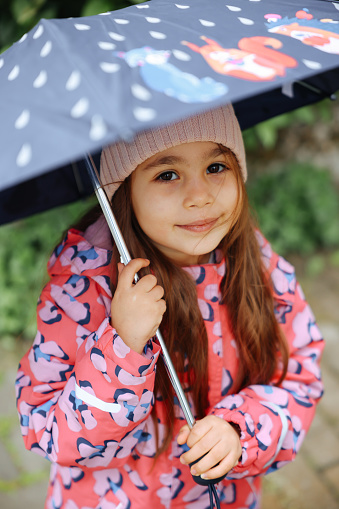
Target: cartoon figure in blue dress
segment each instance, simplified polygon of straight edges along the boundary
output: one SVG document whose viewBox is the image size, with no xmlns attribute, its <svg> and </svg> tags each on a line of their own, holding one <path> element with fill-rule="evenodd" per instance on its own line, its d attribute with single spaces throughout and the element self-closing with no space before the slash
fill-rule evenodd
<svg viewBox="0 0 339 509">
<path fill-rule="evenodd" d="M 216 81 L 210 77 L 199 78 L 192 74 L 184 72 L 168 61 L 172 53 L 167 50 L 156 50 L 148 46 L 134 49 L 127 52 L 115 52 L 116 56 L 125 60 L 130 67 L 139 67 L 141 76 L 147 86 L 151 89 L 157 91 L 186 103 L 209 102 L 214 100 L 224 95 L 228 92 L 228 87 L 224 84 Z"/>
</svg>

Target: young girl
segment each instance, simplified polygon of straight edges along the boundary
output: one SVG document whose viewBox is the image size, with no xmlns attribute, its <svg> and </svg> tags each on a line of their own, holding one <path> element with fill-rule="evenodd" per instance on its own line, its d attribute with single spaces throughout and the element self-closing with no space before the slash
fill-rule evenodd
<svg viewBox="0 0 339 509">
<path fill-rule="evenodd" d="M 168 126 L 139 134 L 132 143 L 120 142 L 104 148 L 101 159 L 101 177 L 133 260 L 124 268 L 113 245 L 106 222 L 98 210 L 85 218 L 77 229 L 71 229 L 49 260 L 50 283 L 43 289 L 38 305 L 38 332 L 32 347 L 21 361 L 17 379 L 18 408 L 26 447 L 49 459 L 52 465 L 46 507 L 71 509 L 206 508 L 210 505 L 207 488 L 194 483 L 191 473 L 209 480 L 227 475 L 217 486 L 222 508 L 259 508 L 261 475 L 274 471 L 294 458 L 311 423 L 322 389 L 319 364 L 323 343 L 311 311 L 294 276 L 293 267 L 275 253 L 251 220 L 244 183 L 247 175 L 243 140 L 232 106 L 228 105 Z M 170 383 L 154 335 L 159 326 L 197 422 L 189 431 Z M 134 273 L 138 272 L 141 278 L 135 285 Z"/>
</svg>

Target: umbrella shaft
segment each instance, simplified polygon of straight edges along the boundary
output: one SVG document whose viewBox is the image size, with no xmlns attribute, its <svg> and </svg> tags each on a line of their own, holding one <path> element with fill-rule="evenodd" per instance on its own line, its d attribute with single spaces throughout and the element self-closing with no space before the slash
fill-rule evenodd
<svg viewBox="0 0 339 509">
<path fill-rule="evenodd" d="M 90 156 L 86 156 L 85 160 L 87 169 L 94 188 L 95 193 L 103 212 L 120 255 L 122 262 L 126 265 L 131 261 L 131 257 L 129 253 L 121 232 L 114 215 L 105 192 L 102 188 L 95 168 L 94 163 Z M 181 408 L 183 412 L 188 425 L 190 429 L 194 426 L 195 421 L 188 402 L 173 365 L 159 328 L 156 333 L 156 337 L 162 350 L 162 355 L 169 377 L 178 399 Z M 139 279 L 136 273 L 136 281 Z"/>
</svg>

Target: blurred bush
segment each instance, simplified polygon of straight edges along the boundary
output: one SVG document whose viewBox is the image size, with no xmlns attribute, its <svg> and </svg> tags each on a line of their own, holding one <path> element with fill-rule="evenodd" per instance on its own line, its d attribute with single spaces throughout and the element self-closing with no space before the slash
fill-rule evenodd
<svg viewBox="0 0 339 509">
<path fill-rule="evenodd" d="M 329 123 L 332 119 L 333 102 L 329 99 L 325 99 L 313 105 L 307 106 L 288 113 L 283 114 L 260 123 L 248 130 L 244 131 L 243 136 L 247 152 L 252 151 L 256 152 L 260 146 L 266 150 L 275 149 L 282 131 L 288 129 L 292 126 L 309 125 L 314 125 L 316 122 L 321 123 Z"/>
<path fill-rule="evenodd" d="M 273 247 L 279 254 L 284 255 L 291 253 L 309 255 L 322 248 L 334 248 L 339 246 L 339 206 L 338 193 L 333 184 L 330 173 L 326 170 L 317 168 L 307 163 L 292 163 L 276 172 L 259 175 L 248 183 L 248 191 L 251 204 L 257 216 L 261 230 L 271 243 Z"/>
<path fill-rule="evenodd" d="M 33 0 L 2 0 L 0 8 L 1 12 L 0 21 L 0 52 L 5 50 L 25 33 L 34 27 L 41 18 L 60 18 L 86 16 L 94 15 L 99 13 L 122 8 L 139 3 L 144 0 L 72 0 Z"/>
<path fill-rule="evenodd" d="M 92 199 L 62 207 L 26 219 L 13 224 L 5 225 L 0 228 L 0 339 L 2 346 L 13 347 L 13 338 L 20 335 L 24 338 L 33 338 L 36 330 L 36 304 L 43 285 L 47 280 L 46 264 L 49 256 L 65 230 L 83 214 L 93 203 Z"/>
</svg>

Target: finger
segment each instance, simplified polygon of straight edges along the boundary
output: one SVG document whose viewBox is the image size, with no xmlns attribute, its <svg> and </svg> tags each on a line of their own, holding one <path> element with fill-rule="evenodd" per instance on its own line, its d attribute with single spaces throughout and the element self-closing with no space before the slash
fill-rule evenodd
<svg viewBox="0 0 339 509">
<path fill-rule="evenodd" d="M 125 266 L 123 268 L 119 274 L 119 278 L 118 283 L 120 287 L 129 288 L 134 284 L 134 276 L 140 269 L 149 265 L 150 261 L 146 259 L 141 258 L 137 258 L 132 260 Z"/>
<path fill-rule="evenodd" d="M 213 424 L 209 421 L 202 419 L 203 420 L 196 421 L 190 432 L 187 443 L 187 445 L 191 448 L 213 429 Z"/>
<path fill-rule="evenodd" d="M 189 435 L 190 431 L 190 430 L 187 424 L 180 429 L 177 439 L 178 444 L 181 445 L 185 444 Z"/>
<path fill-rule="evenodd" d="M 161 315 L 161 321 L 163 316 L 166 311 L 167 308 L 166 303 L 163 299 L 160 299 L 158 302 L 159 312 Z M 160 326 L 160 323 L 159 324 Z"/>
<path fill-rule="evenodd" d="M 157 285 L 157 279 L 153 274 L 149 274 L 144 276 L 139 280 L 135 286 L 137 289 L 143 292 L 147 293 L 154 289 Z"/>
<path fill-rule="evenodd" d="M 149 292 L 152 297 L 155 301 L 157 301 L 161 300 L 164 296 L 164 288 L 159 285 L 157 285 Z"/>
<path fill-rule="evenodd" d="M 204 457 L 204 464 L 206 469 L 214 466 L 223 457 L 222 453 L 222 449 L 217 447 L 220 441 L 220 437 L 214 434 L 211 429 L 207 434 L 202 436 L 193 446 L 190 446 L 190 436 L 188 437 L 187 444 L 191 449 L 181 456 L 181 459 L 185 461 L 187 465 L 196 461 L 200 458 Z M 213 453 L 211 456 L 211 451 L 213 448 Z M 207 465 L 207 460 L 209 462 Z"/>
<path fill-rule="evenodd" d="M 204 479 L 213 479 L 225 476 L 228 472 L 238 464 L 238 460 L 234 460 L 234 459 L 231 454 L 230 454 L 220 461 L 218 464 L 211 468 L 200 474 Z"/>
<path fill-rule="evenodd" d="M 200 475 L 214 468 L 224 459 L 225 455 L 220 449 L 217 444 L 217 446 L 213 448 L 206 454 L 200 457 L 199 461 L 193 464 L 191 462 L 191 471 L 193 475 Z"/>
</svg>

